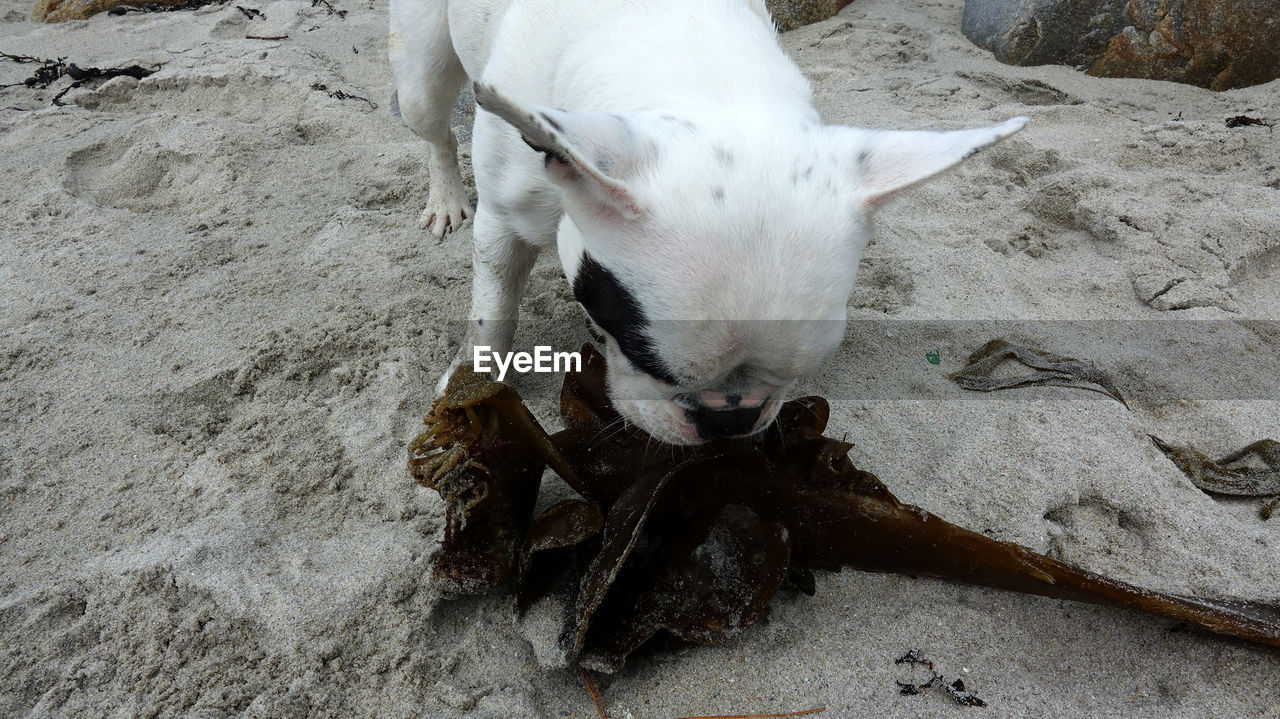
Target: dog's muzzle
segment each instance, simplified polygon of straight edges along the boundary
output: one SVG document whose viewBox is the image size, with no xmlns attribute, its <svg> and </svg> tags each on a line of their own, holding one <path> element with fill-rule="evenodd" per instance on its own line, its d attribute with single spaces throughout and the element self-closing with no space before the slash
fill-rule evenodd
<svg viewBox="0 0 1280 719">
<path fill-rule="evenodd" d="M 682 408 L 687 419 L 703 440 L 749 436 L 755 431 L 765 405 L 767 396 L 755 396 L 755 392 L 747 396 L 704 391 L 699 393 L 681 395 L 676 398 L 676 404 Z"/>
</svg>

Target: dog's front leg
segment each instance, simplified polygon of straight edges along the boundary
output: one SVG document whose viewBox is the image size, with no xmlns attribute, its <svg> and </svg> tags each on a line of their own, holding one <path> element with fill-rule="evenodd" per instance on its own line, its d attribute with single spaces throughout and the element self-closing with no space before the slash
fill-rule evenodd
<svg viewBox="0 0 1280 719">
<path fill-rule="evenodd" d="M 467 75 L 453 47 L 447 18 L 448 0 L 390 0 L 389 59 L 396 85 L 396 100 L 402 120 L 416 134 L 428 143 L 428 202 L 419 219 L 419 226 L 438 237 L 458 228 L 473 212 L 458 165 L 456 139 L 449 123 L 450 114 Z"/>
<path fill-rule="evenodd" d="M 488 347 L 491 354 L 498 355 L 510 352 L 518 319 L 519 302 L 525 291 L 539 248 L 523 240 L 513 228 L 493 211 L 488 212 L 482 203 L 475 218 L 474 231 L 472 306 L 467 336 L 454 360 L 437 385 L 437 393 L 442 394 L 452 373 L 462 364 L 473 361 L 474 347 Z"/>
</svg>

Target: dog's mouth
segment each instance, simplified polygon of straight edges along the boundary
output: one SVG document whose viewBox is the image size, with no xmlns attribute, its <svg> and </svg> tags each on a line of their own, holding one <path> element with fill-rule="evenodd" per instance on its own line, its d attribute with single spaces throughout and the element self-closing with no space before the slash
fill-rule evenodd
<svg viewBox="0 0 1280 719">
<path fill-rule="evenodd" d="M 628 422 L 664 443 L 683 446 L 697 445 L 712 441 L 745 439 L 761 432 L 775 420 L 782 405 L 785 386 L 759 383 L 738 395 L 699 389 L 672 394 L 673 387 L 632 368 L 625 357 L 609 342 L 605 347 L 607 386 L 606 393 L 615 410 Z"/>
<path fill-rule="evenodd" d="M 614 406 L 624 419 L 664 443 L 682 446 L 692 446 L 714 441 L 746 439 L 766 430 L 776 418 L 783 402 L 776 399 L 767 400 L 751 417 L 741 415 L 725 416 L 725 411 L 702 408 L 691 411 L 674 400 L 640 400 L 610 397 Z"/>
<path fill-rule="evenodd" d="M 641 400 L 610 397 L 614 407 L 625 420 L 662 442 L 680 446 L 689 446 L 701 444 L 706 441 L 698 432 L 696 426 L 683 417 L 683 411 L 672 400 L 645 399 Z"/>
</svg>

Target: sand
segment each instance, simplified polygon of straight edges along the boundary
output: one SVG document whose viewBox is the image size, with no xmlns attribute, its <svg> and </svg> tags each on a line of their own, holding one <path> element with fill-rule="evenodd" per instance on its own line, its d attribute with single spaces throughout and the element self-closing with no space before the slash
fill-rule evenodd
<svg viewBox="0 0 1280 719">
<path fill-rule="evenodd" d="M 52 90 L 0 89 L 0 704 L 2 717 L 594 717 L 589 697 L 573 672 L 544 668 L 511 620 L 506 596 L 445 602 L 427 572 L 443 523 L 440 501 L 408 478 L 403 452 L 456 345 L 469 300 L 470 224 L 439 243 L 415 226 L 426 199 L 424 146 L 390 113 L 385 2 L 334 1 L 345 18 L 296 0 L 241 3 L 266 15 L 252 20 L 231 4 L 191 12 L 106 16 L 49 26 L 28 23 L 26 2 L 0 0 L 0 50 L 94 65 L 161 64 L 156 75 L 73 90 L 54 108 Z M 1244 372 L 1249 356 L 1273 362 L 1280 344 L 1280 132 L 1223 123 L 1238 113 L 1279 120 L 1280 83 L 1221 93 L 1163 82 L 1092 79 L 1065 67 L 1003 67 L 960 36 L 961 0 L 921 3 L 858 0 L 836 17 L 781 38 L 814 83 L 817 103 L 830 123 L 948 129 L 1030 115 L 1025 132 L 885 209 L 860 274 L 848 347 L 813 387 L 834 398 L 832 432 L 855 441 L 854 458 L 907 500 L 963 525 L 1132 582 L 1183 593 L 1280 601 L 1280 520 L 1259 521 L 1256 501 L 1219 501 L 1199 493 L 1147 440 L 1148 432 L 1219 455 L 1261 437 L 1280 438 L 1280 392 Z M 728 643 L 633 660 L 622 674 L 600 677 L 610 716 L 643 718 L 828 707 L 830 717 L 1001 716 L 1076 717 L 1280 716 L 1280 653 L 1125 612 L 916 578 L 849 573 L 820 575 L 815 598 L 784 591 L 767 621 Z M 1115 371 L 1133 408 L 1081 390 L 1019 391 L 977 401 L 944 378 L 1008 319 L 1024 320 L 1021 338 Z M 536 268 L 517 343 L 574 347 L 582 321 L 552 257 Z M 894 681 L 924 678 L 892 661 L 916 648 L 990 705 L 963 709 L 939 693 L 900 697 Z M 1123 354 L 1123 321 L 1178 321 L 1148 363 Z M 870 397 L 868 356 L 912 363 L 899 390 Z M 554 378 L 520 381 L 548 418 Z M 0 84 L 24 79 L 33 67 L 0 61 Z M 915 320 L 973 320 L 914 336 Z M 1213 320 L 1223 342 L 1206 340 L 1192 320 Z M 1219 390 L 1155 392 L 1175 374 L 1183 386 Z M 465 101 L 458 112 L 462 155 L 469 151 Z M 314 83 L 370 100 L 333 98 Z"/>
</svg>

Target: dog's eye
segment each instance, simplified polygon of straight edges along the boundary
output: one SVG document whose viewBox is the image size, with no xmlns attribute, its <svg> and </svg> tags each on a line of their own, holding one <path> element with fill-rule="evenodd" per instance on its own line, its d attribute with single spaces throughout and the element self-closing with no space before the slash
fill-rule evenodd
<svg viewBox="0 0 1280 719">
<path fill-rule="evenodd" d="M 622 353 L 636 369 L 662 382 L 673 385 L 679 384 L 677 378 L 658 356 L 648 333 L 649 324 L 642 307 L 631 291 L 611 272 L 588 254 L 584 253 L 573 284 L 574 296 L 597 326 L 614 339 Z"/>
</svg>

